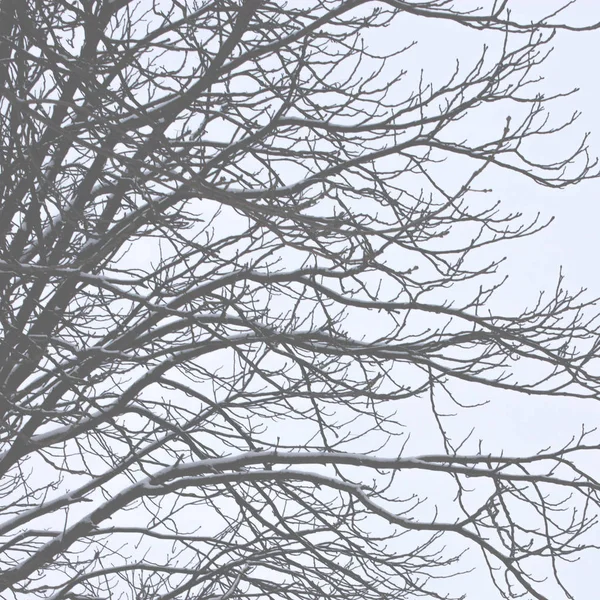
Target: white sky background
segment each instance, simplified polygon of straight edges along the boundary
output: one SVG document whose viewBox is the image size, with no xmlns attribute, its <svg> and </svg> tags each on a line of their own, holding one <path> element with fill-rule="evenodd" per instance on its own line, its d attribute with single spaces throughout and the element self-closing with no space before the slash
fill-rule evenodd
<svg viewBox="0 0 600 600">
<path fill-rule="evenodd" d="M 507 288 L 517 301 L 525 297 L 533 298 L 538 289 L 550 289 L 555 283 L 561 265 L 565 276 L 565 285 L 571 290 L 586 288 L 589 297 L 600 297 L 600 270 L 597 263 L 600 253 L 600 178 L 563 190 L 542 189 L 521 180 L 518 188 L 500 181 L 495 186 L 502 198 L 515 198 L 529 209 L 555 216 L 554 222 L 545 230 L 533 237 L 513 245 L 508 256 L 507 269 L 510 275 Z M 547 82 L 552 89 L 580 88 L 577 93 L 561 103 L 565 108 L 578 110 L 583 114 L 563 138 L 565 144 L 578 140 L 582 133 L 590 132 L 589 144 L 591 157 L 600 156 L 600 113 L 598 106 L 600 83 L 595 72 L 600 52 L 600 30 L 588 33 L 558 33 L 555 43 L 555 50 L 544 67 Z M 529 398 L 525 404 L 521 399 L 506 397 L 506 415 L 512 425 L 498 430 L 511 438 L 505 440 L 507 447 L 532 437 L 532 433 L 549 443 L 566 443 L 582 423 L 589 428 L 600 427 L 600 405 L 596 402 L 551 402 Z M 582 556 L 579 562 L 565 570 L 565 581 L 576 599 L 587 600 L 598 596 L 597 576 L 600 553 Z M 587 22 L 597 22 L 600 18 L 600 3 L 590 0 L 579 1 L 572 14 L 583 17 Z M 591 542 L 600 543 L 600 529 L 596 528 Z"/>
<path fill-rule="evenodd" d="M 510 277 L 500 293 L 502 313 L 516 313 L 523 305 L 532 306 L 540 290 L 554 291 L 561 266 L 565 277 L 564 286 L 572 292 L 586 287 L 588 297 L 600 297 L 600 178 L 563 190 L 543 189 L 520 176 L 504 175 L 490 179 L 494 199 L 501 199 L 504 206 L 534 217 L 540 211 L 543 221 L 555 216 L 550 226 L 532 237 L 492 248 L 490 255 L 497 257 L 502 250 L 508 257 L 501 270 Z M 475 423 L 485 435 L 486 450 L 494 447 L 504 450 L 506 455 L 538 451 L 546 446 L 561 447 L 580 432 L 583 424 L 589 429 L 600 426 L 600 405 L 596 402 L 538 398 L 485 389 L 485 397 L 496 399 L 485 408 L 473 411 L 474 422 L 452 423 L 452 429 L 463 428 L 466 434 Z M 597 76 L 597 62 L 600 57 L 600 31 L 580 33 L 559 32 L 554 41 L 554 51 L 538 71 L 546 80 L 541 84 L 546 92 L 563 92 L 579 87 L 576 94 L 547 106 L 553 116 L 567 118 L 575 110 L 583 113 L 568 130 L 546 140 L 551 151 L 566 152 L 578 144 L 583 134 L 589 132 L 590 156 L 600 156 L 600 83 Z M 441 65 L 452 67 L 456 57 L 462 55 L 468 59 L 471 51 L 465 40 L 472 34 L 453 24 L 413 18 L 412 26 L 405 31 L 424 32 L 418 47 L 402 57 L 408 68 L 416 71 L 422 62 L 426 81 L 437 71 L 443 73 Z M 600 551 L 584 555 L 574 565 L 564 565 L 564 582 L 576 600 L 586 600 L 597 597 L 597 571 L 600 560 Z M 476 573 L 446 582 L 439 588 L 466 593 L 468 599 L 496 598 L 498 593 L 489 586 L 487 573 Z M 575 25 L 600 21 L 600 3 L 595 0 L 580 0 L 562 17 Z M 423 413 L 415 406 L 413 414 L 402 414 L 402 422 L 413 431 L 409 454 L 432 451 L 430 438 L 415 439 Z M 520 0 L 512 3 L 514 7 L 532 14 L 546 12 L 559 3 L 539 0 Z M 388 30 L 388 40 L 379 29 L 377 42 L 383 47 L 398 47 L 398 31 Z M 600 528 L 596 528 L 586 541 L 600 545 Z M 420 59 L 411 65 L 413 53 Z M 589 465 L 598 475 L 600 467 Z"/>
</svg>

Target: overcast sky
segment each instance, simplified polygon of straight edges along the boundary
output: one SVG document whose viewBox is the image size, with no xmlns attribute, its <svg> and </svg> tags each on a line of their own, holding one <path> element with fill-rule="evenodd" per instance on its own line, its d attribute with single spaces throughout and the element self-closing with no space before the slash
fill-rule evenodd
<svg viewBox="0 0 600 600">
<path fill-rule="evenodd" d="M 492 181 L 495 194 L 505 205 L 531 215 L 539 212 L 546 218 L 555 217 L 552 224 L 534 237 L 494 248 L 494 253 L 505 250 L 507 259 L 503 270 L 510 275 L 501 297 L 507 313 L 534 302 L 539 291 L 545 289 L 551 292 L 562 266 L 566 287 L 572 291 L 587 287 L 589 297 L 600 297 L 600 178 L 563 190 L 545 189 L 523 179 L 503 174 Z M 549 445 L 556 447 L 566 444 L 585 424 L 588 429 L 600 425 L 600 405 L 594 402 L 561 401 L 527 397 L 486 390 L 488 399 L 497 399 L 486 408 L 477 410 L 474 423 L 485 431 L 486 443 L 503 449 L 508 454 L 538 450 Z M 556 92 L 579 88 L 577 93 L 550 106 L 553 116 L 566 116 L 578 110 L 582 115 L 567 132 L 552 139 L 548 151 L 571 149 L 588 131 L 591 157 L 600 157 L 600 84 L 597 74 L 597 61 L 600 56 L 600 30 L 587 33 L 559 32 L 554 42 L 555 49 L 538 73 L 545 77 L 544 90 Z M 428 31 L 420 43 L 419 56 L 425 63 L 427 73 L 451 64 L 455 56 L 468 57 L 471 50 L 459 28 L 447 23 L 426 23 Z M 600 552 L 588 554 L 574 565 L 566 567 L 564 581 L 577 600 L 589 600 L 598 597 L 597 574 Z M 579 0 L 569 14 L 572 23 L 580 24 L 600 21 L 600 3 L 595 0 Z M 461 589 L 466 579 L 450 583 L 448 589 L 466 592 L 469 599 L 496 597 L 485 580 L 475 573 L 468 579 L 469 589 Z M 513 2 L 520 9 L 544 10 L 557 2 Z M 600 545 L 600 528 L 596 528 L 588 540 Z M 415 410 L 412 425 L 416 427 L 421 415 Z M 592 470 L 600 476 L 600 466 L 590 465 Z M 463 429 L 467 433 L 471 424 L 465 419 Z M 436 40 L 435 44 L 424 48 L 427 40 Z M 423 439 L 423 450 L 428 442 Z"/>
</svg>

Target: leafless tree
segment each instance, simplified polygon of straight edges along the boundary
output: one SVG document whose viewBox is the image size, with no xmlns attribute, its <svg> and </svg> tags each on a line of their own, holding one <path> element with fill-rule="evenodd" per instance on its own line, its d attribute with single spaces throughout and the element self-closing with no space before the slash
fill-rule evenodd
<svg viewBox="0 0 600 600">
<path fill-rule="evenodd" d="M 477 415 L 489 389 L 496 399 L 519 395 L 525 404 L 534 396 L 572 405 L 598 399 L 600 344 L 594 302 L 558 287 L 514 313 L 495 300 L 503 280 L 501 243 L 534 234 L 547 224 L 507 210 L 486 188 L 502 175 L 561 189 L 597 174 L 585 141 L 548 162 L 535 150 L 557 141 L 576 116 L 558 123 L 546 109 L 569 94 L 543 95 L 541 69 L 557 31 L 575 28 L 564 11 L 521 21 L 502 0 L 471 11 L 464 0 L 272 0 L 2 0 L 0 12 L 1 159 L 0 254 L 0 499 L 0 596 L 4 599 L 256 599 L 570 598 L 560 568 L 592 545 L 600 485 L 587 467 L 600 448 L 591 427 L 572 440 L 530 455 L 509 455 L 487 443 L 483 416 L 471 437 L 456 438 L 464 415 Z M 448 39 L 431 50 L 454 66 L 429 75 L 411 41 L 446 22 Z M 429 454 L 412 454 L 408 433 L 418 437 L 433 423 Z M 412 432 L 402 425 L 416 406 L 430 421 Z M 460 41 L 469 38 L 482 52 L 460 56 Z"/>
</svg>

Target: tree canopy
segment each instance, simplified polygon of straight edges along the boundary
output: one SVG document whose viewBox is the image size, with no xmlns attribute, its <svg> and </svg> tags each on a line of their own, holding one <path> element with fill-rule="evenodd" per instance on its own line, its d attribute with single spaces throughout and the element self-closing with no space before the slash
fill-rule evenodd
<svg viewBox="0 0 600 600">
<path fill-rule="evenodd" d="M 564 444 L 516 456 L 486 442 L 486 417 L 470 417 L 475 429 L 461 437 L 459 425 L 485 405 L 518 395 L 525 404 L 535 397 L 568 406 L 598 400 L 600 339 L 595 301 L 559 283 L 532 305 L 497 302 L 506 274 L 501 268 L 506 244 L 541 231 L 549 221 L 509 210 L 490 189 L 503 176 L 554 189 L 573 185 L 598 174 L 584 137 L 570 149 L 561 136 L 576 118 L 552 119 L 552 102 L 568 100 L 570 91 L 548 93 L 540 80 L 556 32 L 597 27 L 571 24 L 564 11 L 522 19 L 508 1 L 485 2 L 481 8 L 447 0 L 176 0 L 2 0 L 0 9 L 0 595 L 7 600 L 327 599 L 504 598 L 573 598 L 561 577 L 564 563 L 595 547 L 590 535 L 598 514 L 600 484 L 588 466 L 600 455 L 592 424 Z M 563 156 L 546 160 L 540 146 L 558 150 Z M 423 44 L 440 68 L 423 64 Z M 417 427 L 407 425 L 411 411 L 423 416 Z M 412 450 L 420 436 L 426 452 Z"/>
</svg>

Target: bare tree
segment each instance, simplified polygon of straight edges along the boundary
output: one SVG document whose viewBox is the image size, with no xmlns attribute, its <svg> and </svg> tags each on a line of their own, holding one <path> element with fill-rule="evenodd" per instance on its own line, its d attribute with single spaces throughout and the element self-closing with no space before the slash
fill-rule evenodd
<svg viewBox="0 0 600 600">
<path fill-rule="evenodd" d="M 0 253 L 0 452 L 0 594 L 3 599 L 259 599 L 571 598 L 561 578 L 561 565 L 592 546 L 600 485 L 585 467 L 600 449 L 590 431 L 538 454 L 510 456 L 486 443 L 484 418 L 470 438 L 457 439 L 460 423 L 486 400 L 481 390 L 575 404 L 599 397 L 599 338 L 593 302 L 562 287 L 513 313 L 499 309 L 494 295 L 503 283 L 498 244 L 533 234 L 547 223 L 508 211 L 484 190 L 502 173 L 558 189 L 596 175 L 584 141 L 557 160 L 543 162 L 534 148 L 556 141 L 575 117 L 559 123 L 544 110 L 555 97 L 540 92 L 540 69 L 558 29 L 576 29 L 560 11 L 532 22 L 511 16 L 509 2 L 497 0 L 476 11 L 461 0 L 300 0 L 286 3 L 262 0 L 2 0 L 0 7 L 1 162 Z M 456 40 L 468 37 L 481 47 L 480 55 L 461 56 L 452 72 L 430 76 L 413 54 L 411 38 L 442 22 Z M 429 454 L 413 455 L 403 421 L 413 407 L 425 407 L 435 430 Z M 444 46 L 434 51 L 458 59 L 460 50 Z M 476 579 L 478 591 L 461 596 Z M 377 50 L 384 32 L 388 51 Z"/>
</svg>

